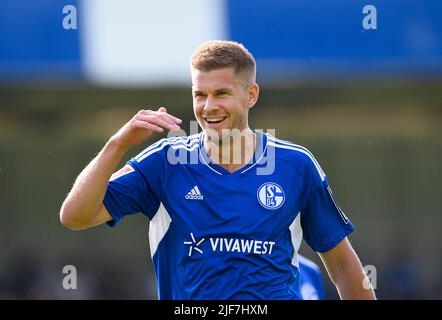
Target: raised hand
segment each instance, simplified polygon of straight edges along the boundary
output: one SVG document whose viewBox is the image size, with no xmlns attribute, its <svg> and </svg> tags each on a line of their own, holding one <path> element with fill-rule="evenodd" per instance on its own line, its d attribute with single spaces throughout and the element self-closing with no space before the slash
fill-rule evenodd
<svg viewBox="0 0 442 320">
<path fill-rule="evenodd" d="M 141 110 L 128 122 L 114 135 L 110 138 L 114 143 L 120 147 L 126 149 L 141 143 L 147 140 L 153 132 L 162 132 L 165 130 L 179 130 L 182 120 L 168 113 L 165 107 L 160 107 L 157 111 L 149 110 Z"/>
</svg>

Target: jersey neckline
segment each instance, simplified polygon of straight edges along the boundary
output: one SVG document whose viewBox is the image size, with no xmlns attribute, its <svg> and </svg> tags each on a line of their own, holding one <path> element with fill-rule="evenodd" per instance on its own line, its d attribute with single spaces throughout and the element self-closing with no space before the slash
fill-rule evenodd
<svg viewBox="0 0 442 320">
<path fill-rule="evenodd" d="M 266 151 L 267 145 L 267 138 L 266 134 L 256 130 L 252 130 L 257 136 L 259 143 L 257 148 L 253 156 L 249 162 L 243 167 L 233 172 L 230 172 L 221 166 L 213 162 L 206 152 L 204 146 L 204 131 L 200 132 L 199 142 L 200 146 L 199 148 L 199 152 L 202 163 L 208 167 L 213 172 L 221 176 L 230 176 L 241 175 L 245 173 L 251 169 L 260 162 Z"/>
</svg>

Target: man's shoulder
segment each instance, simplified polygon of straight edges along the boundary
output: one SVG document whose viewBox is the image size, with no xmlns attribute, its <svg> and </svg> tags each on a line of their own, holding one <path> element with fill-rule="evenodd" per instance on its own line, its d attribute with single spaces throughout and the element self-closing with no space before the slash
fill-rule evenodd
<svg viewBox="0 0 442 320">
<path fill-rule="evenodd" d="M 139 163 L 143 162 L 145 159 L 155 157 L 153 156 L 158 156 L 161 158 L 167 157 L 167 153 L 170 148 L 175 149 L 183 149 L 189 151 L 195 150 L 199 146 L 200 140 L 200 134 L 195 134 L 188 136 L 178 136 L 174 137 L 164 138 L 154 143 L 146 148 L 133 158 L 133 160 Z"/>
<path fill-rule="evenodd" d="M 266 134 L 267 138 L 267 146 L 277 149 L 279 156 L 295 159 L 300 161 L 304 160 L 308 160 L 309 158 L 313 156 L 309 150 L 305 147 L 294 143 L 294 142 L 277 138 L 269 134 Z"/>
<path fill-rule="evenodd" d="M 195 134 L 187 136 L 177 136 L 161 139 L 165 141 L 172 145 L 175 144 L 184 144 L 189 145 L 200 141 L 201 135 L 202 134 L 198 133 L 196 134 Z"/>
<path fill-rule="evenodd" d="M 274 148 L 276 156 L 280 158 L 283 158 L 289 161 L 299 163 L 304 163 L 311 164 L 309 163 L 317 164 L 317 161 L 313 155 L 310 150 L 303 146 L 287 140 L 282 140 L 275 137 L 269 134 L 266 134 L 268 143 L 267 144 L 268 148 Z"/>
<path fill-rule="evenodd" d="M 302 171 L 306 170 L 309 171 L 313 170 L 318 173 L 322 180 L 324 179 L 325 175 L 321 167 L 316 159 L 310 151 L 310 150 L 303 146 L 294 143 L 290 141 L 284 140 L 279 139 L 269 134 L 266 134 L 267 138 L 267 148 L 274 151 L 275 156 L 277 159 L 281 159 L 291 164 L 298 169 Z"/>
</svg>

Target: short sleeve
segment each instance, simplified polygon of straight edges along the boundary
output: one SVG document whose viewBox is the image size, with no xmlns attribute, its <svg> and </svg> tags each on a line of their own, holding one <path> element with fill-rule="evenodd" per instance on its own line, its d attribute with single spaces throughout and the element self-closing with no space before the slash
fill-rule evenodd
<svg viewBox="0 0 442 320">
<path fill-rule="evenodd" d="M 142 213 L 152 220 L 160 205 L 161 199 L 162 180 L 164 182 L 165 169 L 161 152 L 150 152 L 153 151 L 162 151 L 149 148 L 138 155 L 126 163 L 124 167 L 112 175 L 110 179 L 103 203 L 114 220 L 108 222 L 108 225 L 115 226 L 126 216 L 138 213 Z"/>
<path fill-rule="evenodd" d="M 301 224 L 305 241 L 315 251 L 320 252 L 324 252 L 333 248 L 355 229 L 353 225 L 341 209 L 334 198 L 331 188 L 325 175 L 319 165 L 312 156 L 306 165 L 305 184 L 306 200 L 304 206 L 301 211 Z"/>
</svg>

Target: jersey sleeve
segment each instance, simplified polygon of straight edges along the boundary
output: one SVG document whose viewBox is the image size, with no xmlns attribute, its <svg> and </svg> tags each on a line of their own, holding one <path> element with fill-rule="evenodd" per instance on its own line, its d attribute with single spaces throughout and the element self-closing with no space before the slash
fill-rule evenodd
<svg viewBox="0 0 442 320">
<path fill-rule="evenodd" d="M 116 226 L 125 216 L 138 213 L 142 213 L 151 220 L 154 216 L 158 209 L 161 201 L 161 197 L 162 181 L 167 169 L 164 163 L 161 150 L 155 150 L 155 148 L 148 148 L 137 156 L 128 161 L 124 167 L 111 176 L 103 202 L 113 219 L 107 225 Z"/>
<path fill-rule="evenodd" d="M 331 188 L 325 175 L 315 158 L 312 156 L 306 159 L 304 191 L 306 196 L 304 205 L 301 211 L 301 224 L 303 231 L 304 239 L 311 248 L 317 252 L 324 252 L 333 248 L 355 229 L 353 225 L 341 209 L 334 198 Z"/>
</svg>

